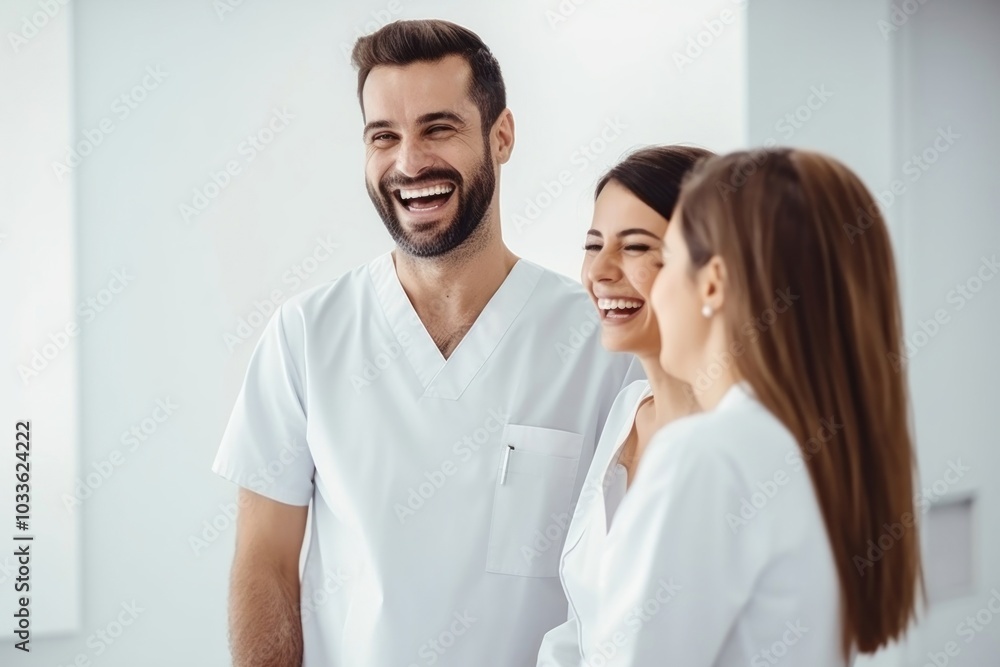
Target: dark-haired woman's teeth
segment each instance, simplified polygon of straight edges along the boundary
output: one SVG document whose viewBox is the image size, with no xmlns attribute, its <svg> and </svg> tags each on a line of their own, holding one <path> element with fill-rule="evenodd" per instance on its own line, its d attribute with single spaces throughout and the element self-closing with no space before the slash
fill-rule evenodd
<svg viewBox="0 0 1000 667">
<path fill-rule="evenodd" d="M 601 298 L 597 300 L 598 308 L 602 310 L 625 309 L 636 309 L 642 306 L 644 302 L 627 299 L 623 299 L 619 298 L 615 299 Z"/>
</svg>

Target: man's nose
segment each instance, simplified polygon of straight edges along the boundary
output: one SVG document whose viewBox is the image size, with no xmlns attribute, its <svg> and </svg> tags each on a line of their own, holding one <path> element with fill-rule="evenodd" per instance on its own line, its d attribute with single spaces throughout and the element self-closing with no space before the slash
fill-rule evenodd
<svg viewBox="0 0 1000 667">
<path fill-rule="evenodd" d="M 433 157 L 426 149 L 424 143 L 416 139 L 404 139 L 399 144 L 396 156 L 396 170 L 401 174 L 410 178 L 415 178 L 424 170 L 432 165 Z"/>
</svg>

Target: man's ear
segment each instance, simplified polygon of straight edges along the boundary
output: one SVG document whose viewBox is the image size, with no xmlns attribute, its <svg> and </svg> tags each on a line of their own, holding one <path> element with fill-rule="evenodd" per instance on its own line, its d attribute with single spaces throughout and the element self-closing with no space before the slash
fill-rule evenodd
<svg viewBox="0 0 1000 667">
<path fill-rule="evenodd" d="M 492 132 L 493 142 L 495 146 L 497 159 L 500 164 L 505 164 L 510 158 L 513 148 L 515 140 L 515 134 L 514 121 L 512 113 L 508 108 L 504 108 L 494 125 Z"/>
</svg>

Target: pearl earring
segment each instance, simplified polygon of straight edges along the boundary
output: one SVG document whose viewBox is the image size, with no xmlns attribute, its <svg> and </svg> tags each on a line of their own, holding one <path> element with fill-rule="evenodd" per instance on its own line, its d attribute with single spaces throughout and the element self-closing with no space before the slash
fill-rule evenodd
<svg viewBox="0 0 1000 667">
<path fill-rule="evenodd" d="M 714 312 L 713 308 L 709 304 L 705 304 L 702 308 L 701 313 L 705 318 L 709 319 L 713 316 Z"/>
</svg>

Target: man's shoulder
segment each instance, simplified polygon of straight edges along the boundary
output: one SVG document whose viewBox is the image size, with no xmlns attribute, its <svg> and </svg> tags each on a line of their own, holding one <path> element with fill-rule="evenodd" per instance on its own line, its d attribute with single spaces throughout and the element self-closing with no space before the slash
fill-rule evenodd
<svg viewBox="0 0 1000 667">
<path fill-rule="evenodd" d="M 534 296 L 539 299 L 552 301 L 557 304 L 562 304 L 575 308 L 583 306 L 592 307 L 589 296 L 581 284 L 576 280 L 524 258 L 520 259 L 539 273 L 539 277 Z"/>
<path fill-rule="evenodd" d="M 371 283 L 370 275 L 371 265 L 382 258 L 379 257 L 351 268 L 335 278 L 291 295 L 282 306 L 286 313 L 298 312 L 308 319 L 333 308 L 354 307 L 362 299 Z"/>
</svg>

